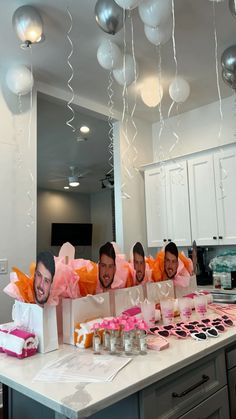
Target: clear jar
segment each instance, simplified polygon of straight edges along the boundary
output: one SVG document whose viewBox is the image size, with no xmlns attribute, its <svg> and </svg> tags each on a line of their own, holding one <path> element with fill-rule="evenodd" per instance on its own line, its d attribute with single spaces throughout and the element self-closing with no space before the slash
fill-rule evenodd
<svg viewBox="0 0 236 419">
<path fill-rule="evenodd" d="M 222 272 L 221 275 L 221 287 L 224 289 L 230 289 L 228 290 L 232 289 L 232 283 L 231 276 L 231 272 Z"/>
<path fill-rule="evenodd" d="M 218 272 L 213 272 L 213 284 L 214 288 L 219 289 L 221 288 L 221 274 Z"/>
</svg>

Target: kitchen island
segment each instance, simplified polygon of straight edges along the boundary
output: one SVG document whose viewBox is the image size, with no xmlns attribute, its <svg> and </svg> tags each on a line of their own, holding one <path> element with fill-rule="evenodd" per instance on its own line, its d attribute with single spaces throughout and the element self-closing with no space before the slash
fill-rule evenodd
<svg viewBox="0 0 236 419">
<path fill-rule="evenodd" d="M 122 417 L 130 419 L 177 418 L 194 418 L 194 410 L 208 401 L 208 407 L 203 407 L 205 412 L 208 416 L 200 415 L 201 418 L 211 417 L 210 407 L 215 409 L 219 418 L 225 419 L 229 418 L 228 401 L 228 388 L 225 358 L 225 352 L 236 342 L 236 326 L 228 329 L 217 338 L 209 338 L 205 341 L 196 341 L 191 338 L 183 339 L 169 338 L 170 347 L 160 352 L 154 351 L 148 351 L 147 355 L 138 355 L 123 369 L 117 375 L 112 382 L 102 383 L 49 383 L 38 381 L 33 381 L 37 372 L 47 364 L 79 349 L 69 345 L 62 345 L 59 350 L 46 354 L 38 354 L 28 359 L 20 360 L 0 354 L 0 380 L 4 385 L 5 400 L 8 399 L 7 410 L 9 419 L 66 418 L 74 419 L 90 417 L 94 419 L 107 418 L 117 419 Z"/>
</svg>

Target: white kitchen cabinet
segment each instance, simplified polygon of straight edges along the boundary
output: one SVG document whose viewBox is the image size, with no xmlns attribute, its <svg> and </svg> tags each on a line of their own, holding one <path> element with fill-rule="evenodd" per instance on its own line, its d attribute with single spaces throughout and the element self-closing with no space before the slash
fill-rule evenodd
<svg viewBox="0 0 236 419">
<path fill-rule="evenodd" d="M 148 247 L 160 247 L 168 241 L 174 241 L 179 246 L 189 246 L 191 242 L 188 190 L 187 169 L 186 161 L 177 161 L 179 162 L 161 164 L 155 168 L 146 170 L 145 175 L 146 211 Z"/>
<path fill-rule="evenodd" d="M 189 189 L 192 239 L 195 239 L 198 245 L 236 244 L 236 189 L 234 185 L 236 178 L 236 146 L 230 148 L 220 149 L 216 152 L 205 152 L 196 157 L 188 158 Z"/>
<path fill-rule="evenodd" d="M 235 185 L 236 179 L 236 146 L 225 150 L 220 149 L 217 153 L 214 154 L 215 181 L 216 191 L 216 200 L 218 219 L 218 235 L 220 244 L 236 244 L 236 189 Z"/>
</svg>

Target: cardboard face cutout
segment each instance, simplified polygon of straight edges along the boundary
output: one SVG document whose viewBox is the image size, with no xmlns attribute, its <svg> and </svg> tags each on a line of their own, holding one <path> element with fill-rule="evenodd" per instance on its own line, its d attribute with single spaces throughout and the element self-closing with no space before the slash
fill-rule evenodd
<svg viewBox="0 0 236 419">
<path fill-rule="evenodd" d="M 164 265 L 164 269 L 168 279 L 173 279 L 175 276 L 177 272 L 178 266 L 178 258 L 173 254 L 167 251 L 165 252 Z"/>
<path fill-rule="evenodd" d="M 115 264 L 113 259 L 105 254 L 102 254 L 100 258 L 99 265 L 99 279 L 101 284 L 103 288 L 110 288 L 111 285 L 114 279 L 116 268 Z"/>
<path fill-rule="evenodd" d="M 42 306 L 47 302 L 50 295 L 51 287 L 53 282 L 53 278 L 55 273 L 55 265 L 54 256 L 49 252 L 43 252 L 38 255 L 37 260 L 34 276 L 34 280 L 33 285 L 35 299 L 38 304 Z"/>
<path fill-rule="evenodd" d="M 138 242 L 134 245 L 133 250 L 133 264 L 135 272 L 135 278 L 138 283 L 140 283 L 144 280 L 145 276 L 146 266 L 144 251 L 142 244 L 139 242 Z"/>
</svg>

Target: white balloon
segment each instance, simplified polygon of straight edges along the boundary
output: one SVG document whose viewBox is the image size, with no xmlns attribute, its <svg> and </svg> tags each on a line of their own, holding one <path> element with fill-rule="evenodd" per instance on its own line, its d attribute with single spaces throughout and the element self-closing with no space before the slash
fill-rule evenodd
<svg viewBox="0 0 236 419">
<path fill-rule="evenodd" d="M 113 70 L 113 75 L 115 79 L 120 85 L 124 86 L 125 84 L 128 86 L 133 83 L 138 72 L 138 66 L 136 61 L 136 73 L 135 70 L 135 64 L 133 58 L 130 54 L 126 54 L 128 55 L 125 55 L 125 60 L 123 60 L 123 62 L 122 66 L 118 68 Z"/>
<path fill-rule="evenodd" d="M 171 83 L 169 87 L 169 92 L 170 96 L 174 102 L 181 103 L 185 102 L 189 96 L 190 92 L 190 87 L 188 82 L 182 78 L 180 77 L 176 77 Z"/>
<path fill-rule="evenodd" d="M 19 95 L 24 95 L 28 93 L 32 90 L 33 84 L 34 83 L 33 76 L 31 72 L 26 66 L 22 65 L 18 65 L 9 69 L 6 74 L 6 83 L 8 87 L 14 94 Z"/>
<path fill-rule="evenodd" d="M 139 6 L 139 14 L 141 19 L 144 23 L 145 24 L 152 27 L 156 27 L 164 23 L 171 18 L 172 6 L 171 0 L 144 0 Z"/>
<path fill-rule="evenodd" d="M 138 7 L 142 0 L 115 0 L 115 1 L 118 5 L 124 9 L 131 10 L 137 7 Z"/>
<path fill-rule="evenodd" d="M 122 55 L 119 47 L 114 43 L 109 40 L 104 40 L 99 47 L 97 53 L 97 58 L 100 65 L 104 68 L 108 70 L 109 70 L 120 67 L 122 64 Z"/>
<path fill-rule="evenodd" d="M 150 107 L 155 107 L 159 104 L 162 99 L 163 95 L 163 89 L 160 83 L 158 76 L 152 76 L 147 78 L 146 78 L 143 83 L 140 90 L 141 96 L 142 99 L 145 104 Z"/>
<path fill-rule="evenodd" d="M 145 25 L 144 26 L 144 31 L 147 38 L 151 43 L 157 46 L 162 45 L 166 43 L 170 40 L 172 33 L 172 23 L 173 22 L 169 21 L 164 25 L 160 25 L 155 28 Z"/>
</svg>

